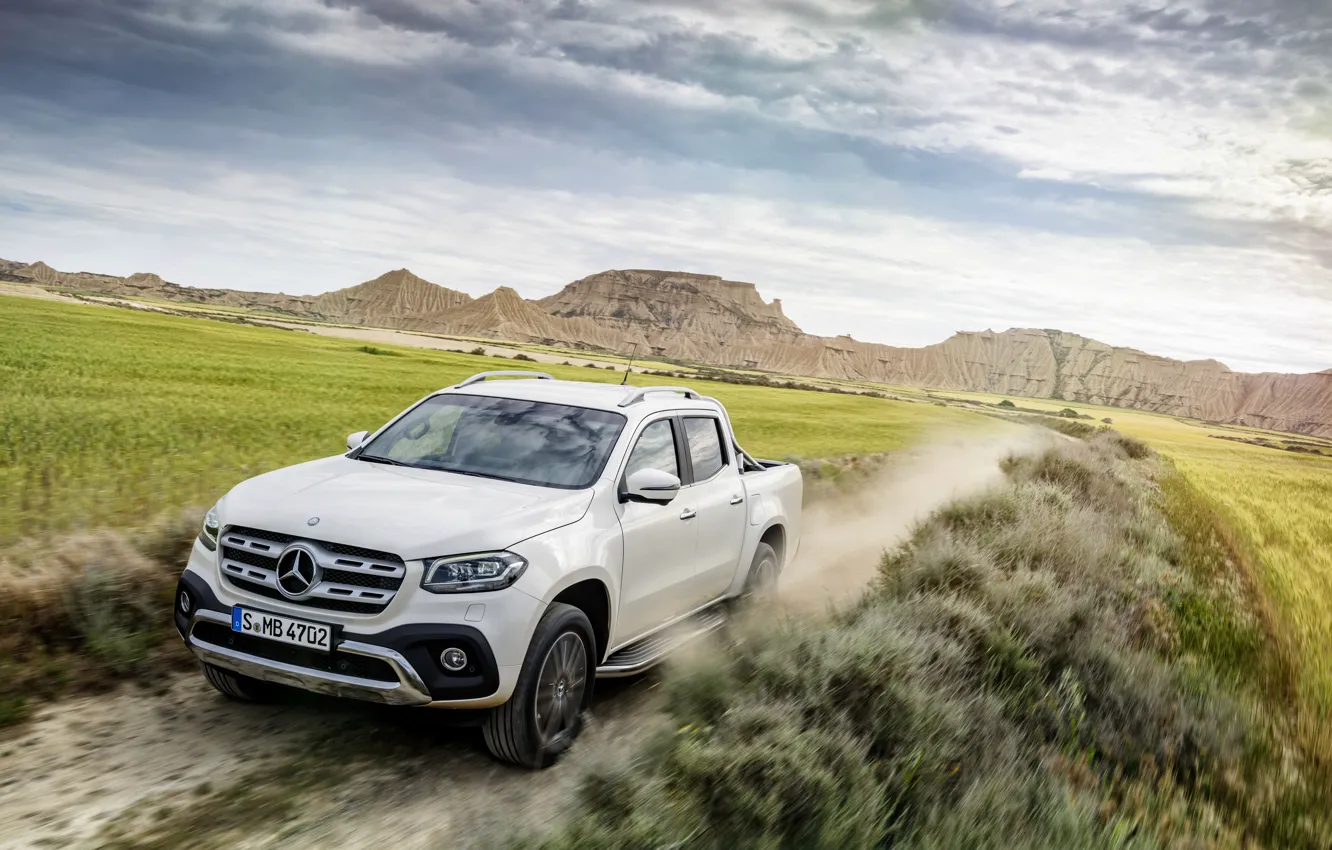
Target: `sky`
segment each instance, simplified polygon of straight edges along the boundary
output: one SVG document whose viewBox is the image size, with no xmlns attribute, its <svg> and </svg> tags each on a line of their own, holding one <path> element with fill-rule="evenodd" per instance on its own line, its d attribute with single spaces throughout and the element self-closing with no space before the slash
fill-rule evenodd
<svg viewBox="0 0 1332 850">
<path fill-rule="evenodd" d="M 1332 367 L 1332 3 L 1322 0 L 199 0 L 0 0 L 0 257 L 120 275 L 149 270 L 181 284 L 307 294 L 345 287 L 403 266 L 434 282 L 478 295 L 505 284 L 533 298 L 606 268 L 656 268 L 708 273 L 753 283 L 808 332 L 914 347 L 963 331 L 1050 327 L 1182 359 L 1214 358 L 1243 371 L 1316 371 Z"/>
</svg>

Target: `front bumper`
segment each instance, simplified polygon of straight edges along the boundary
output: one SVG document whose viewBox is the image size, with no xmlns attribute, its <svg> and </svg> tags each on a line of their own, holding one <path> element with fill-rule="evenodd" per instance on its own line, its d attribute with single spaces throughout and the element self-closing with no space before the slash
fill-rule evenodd
<svg viewBox="0 0 1332 850">
<path fill-rule="evenodd" d="M 187 570 L 179 582 L 174 624 L 189 648 L 200 661 L 263 681 L 281 684 L 323 694 L 393 705 L 456 707 L 481 707 L 503 703 L 512 687 L 501 689 L 501 675 L 489 643 L 479 630 L 463 625 L 404 625 L 375 634 L 357 634 L 335 625 L 334 652 L 328 653 L 294 647 L 231 631 L 231 606 L 222 602 L 200 576 Z M 448 673 L 437 664 L 439 653 L 448 645 L 464 649 L 472 664 L 460 673 Z M 191 612 L 184 614 L 179 603 L 181 591 L 190 594 Z M 248 610 L 265 610 L 263 603 L 243 603 Z"/>
<path fill-rule="evenodd" d="M 253 678 L 334 696 L 351 698 L 394 705 L 426 705 L 433 701 L 422 679 L 400 654 L 390 649 L 356 641 L 342 640 L 337 642 L 335 652 L 378 659 L 394 672 L 398 681 L 390 682 L 341 674 L 336 672 L 315 670 L 299 665 L 251 654 L 203 640 L 193 632 L 200 622 L 220 624 L 230 629 L 231 617 L 209 610 L 197 610 L 192 618 L 186 643 L 201 661 Z"/>
</svg>

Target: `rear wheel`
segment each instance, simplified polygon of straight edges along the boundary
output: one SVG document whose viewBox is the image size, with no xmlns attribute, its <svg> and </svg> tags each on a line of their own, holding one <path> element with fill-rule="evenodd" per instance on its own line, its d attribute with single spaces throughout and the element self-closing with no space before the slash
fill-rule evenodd
<svg viewBox="0 0 1332 850">
<path fill-rule="evenodd" d="M 756 549 L 746 583 L 744 595 L 747 601 L 751 601 L 768 598 L 775 595 L 778 583 L 779 565 L 775 550 L 767 543 L 759 543 Z"/>
<path fill-rule="evenodd" d="M 273 701 L 279 692 L 280 686 L 205 663 L 203 670 L 206 680 L 218 691 L 229 698 L 237 701 L 262 703 Z"/>
<path fill-rule="evenodd" d="M 548 767 L 570 748 L 582 729 L 584 710 L 590 705 L 595 673 L 595 643 L 590 622 L 581 609 L 555 602 L 547 611 L 538 624 L 520 672 L 518 683 L 508 702 L 492 710 L 483 724 L 483 735 L 489 751 L 499 759 L 532 768 Z"/>
</svg>

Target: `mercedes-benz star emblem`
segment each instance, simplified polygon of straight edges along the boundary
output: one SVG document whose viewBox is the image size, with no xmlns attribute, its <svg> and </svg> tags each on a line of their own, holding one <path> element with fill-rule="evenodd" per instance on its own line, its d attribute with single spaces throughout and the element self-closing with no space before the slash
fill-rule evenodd
<svg viewBox="0 0 1332 850">
<path fill-rule="evenodd" d="M 285 597 L 295 600 L 307 597 L 320 580 L 322 571 L 312 551 L 301 544 L 294 544 L 283 551 L 278 560 L 277 567 L 277 588 Z"/>
<path fill-rule="evenodd" d="M 320 517 L 312 517 L 307 520 L 307 525 L 312 527 L 318 525 L 320 521 Z"/>
</svg>

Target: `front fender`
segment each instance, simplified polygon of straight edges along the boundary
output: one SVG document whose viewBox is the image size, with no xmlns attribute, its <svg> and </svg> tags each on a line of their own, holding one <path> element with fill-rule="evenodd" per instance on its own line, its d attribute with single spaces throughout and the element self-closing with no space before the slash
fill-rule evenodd
<svg viewBox="0 0 1332 850">
<path fill-rule="evenodd" d="M 542 602 L 538 617 L 562 591 L 582 581 L 595 580 L 605 587 L 609 603 L 609 633 L 614 634 L 618 616 L 623 559 L 622 534 L 617 514 L 607 504 L 606 494 L 599 493 L 585 515 L 578 522 L 535 536 L 509 548 L 526 559 L 530 566 L 514 587 Z"/>
</svg>

